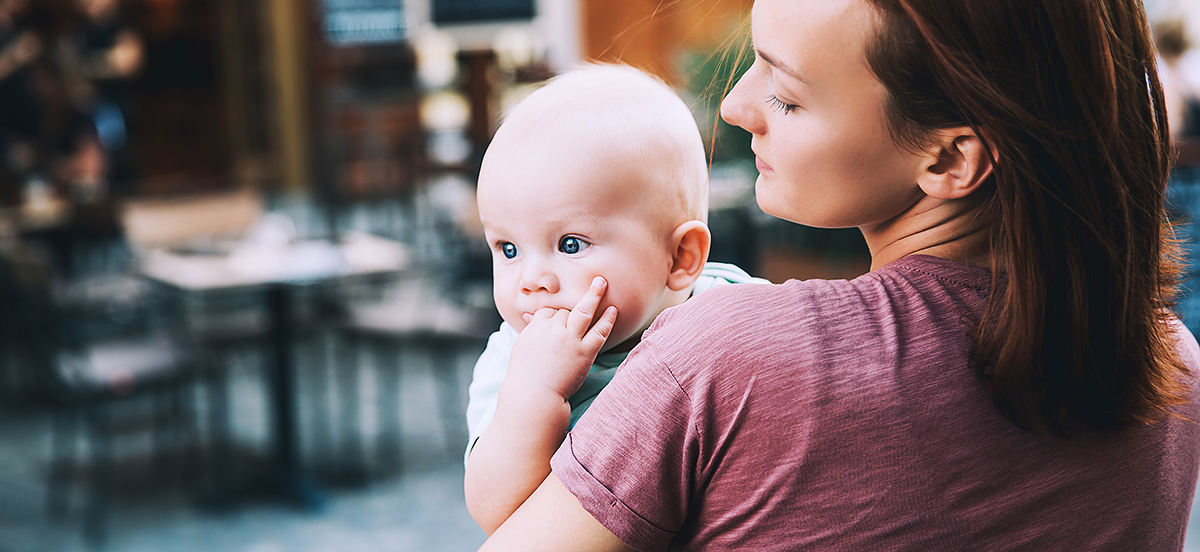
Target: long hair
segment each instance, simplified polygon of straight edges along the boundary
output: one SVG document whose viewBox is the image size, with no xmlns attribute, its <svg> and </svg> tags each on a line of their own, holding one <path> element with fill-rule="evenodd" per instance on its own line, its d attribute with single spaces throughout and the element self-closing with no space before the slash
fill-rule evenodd
<svg viewBox="0 0 1200 552">
<path fill-rule="evenodd" d="M 989 230 L 994 264 L 992 291 L 981 322 L 973 331 L 972 361 L 1000 413 L 1021 427 L 1062 436 L 1081 424 L 1099 429 L 1127 428 L 1160 419 L 1186 400 L 1186 369 L 1175 352 L 1170 321 L 1182 263 L 1164 206 L 1171 154 L 1162 89 L 1157 75 L 1149 26 L 1140 0 L 871 0 L 882 12 L 881 29 L 866 51 L 869 67 L 890 92 L 885 109 L 893 139 L 903 147 L 920 148 L 931 130 L 968 125 L 996 155 L 995 171 L 980 193 L 987 194 L 978 213 Z"/>
</svg>

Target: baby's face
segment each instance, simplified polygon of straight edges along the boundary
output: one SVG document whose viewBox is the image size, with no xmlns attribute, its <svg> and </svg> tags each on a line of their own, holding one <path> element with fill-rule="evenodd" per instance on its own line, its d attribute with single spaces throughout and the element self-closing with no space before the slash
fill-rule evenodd
<svg viewBox="0 0 1200 552">
<path fill-rule="evenodd" d="M 666 285 L 672 262 L 670 243 L 671 225 L 663 223 L 661 209 L 647 208 L 645 195 L 637 192 L 647 186 L 628 171 L 615 168 L 596 157 L 585 158 L 544 150 L 488 158 L 481 173 L 478 190 L 479 213 L 493 257 L 495 303 L 504 320 L 520 332 L 527 325 L 522 316 L 546 307 L 570 309 L 578 303 L 596 275 L 606 278 L 609 287 L 597 313 L 614 304 L 618 310 L 616 325 L 604 348 L 611 351 L 642 332 L 665 306 L 669 291 Z"/>
</svg>

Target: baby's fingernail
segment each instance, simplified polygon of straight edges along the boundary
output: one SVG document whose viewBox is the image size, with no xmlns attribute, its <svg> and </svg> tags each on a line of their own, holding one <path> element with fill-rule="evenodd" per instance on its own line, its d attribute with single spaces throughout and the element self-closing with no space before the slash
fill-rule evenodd
<svg viewBox="0 0 1200 552">
<path fill-rule="evenodd" d="M 597 288 L 603 287 L 606 283 L 603 277 L 597 276 L 593 279 L 592 287 Z"/>
<path fill-rule="evenodd" d="M 532 320 L 533 316 L 529 313 L 524 313 L 523 312 L 522 317 L 525 323 L 529 323 Z"/>
</svg>

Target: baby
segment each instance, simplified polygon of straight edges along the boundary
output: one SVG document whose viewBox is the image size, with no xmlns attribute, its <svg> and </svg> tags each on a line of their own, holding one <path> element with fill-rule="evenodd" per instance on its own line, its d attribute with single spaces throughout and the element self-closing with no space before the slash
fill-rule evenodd
<svg viewBox="0 0 1200 552">
<path fill-rule="evenodd" d="M 483 159 L 477 192 L 479 213 L 493 257 L 495 303 L 504 321 L 476 364 L 467 413 L 470 439 L 466 454 L 465 490 L 469 512 L 488 535 L 507 519 L 550 473 L 550 459 L 580 415 L 608 382 L 641 335 L 663 310 L 682 303 L 693 294 L 720 284 L 758 281 L 736 267 L 706 262 L 711 241 L 707 224 L 708 183 L 705 153 L 699 131 L 687 106 L 662 82 L 630 67 L 595 65 L 559 76 L 521 102 L 500 126 Z"/>
</svg>

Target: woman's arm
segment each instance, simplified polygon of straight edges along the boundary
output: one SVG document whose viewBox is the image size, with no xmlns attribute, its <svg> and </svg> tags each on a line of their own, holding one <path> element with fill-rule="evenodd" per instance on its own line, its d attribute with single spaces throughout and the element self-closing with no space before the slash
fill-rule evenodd
<svg viewBox="0 0 1200 552">
<path fill-rule="evenodd" d="M 554 551 L 633 552 L 633 548 L 628 547 L 587 512 L 576 498 L 563 485 L 552 472 L 527 501 L 484 543 L 481 552 L 520 551 Z"/>
</svg>

